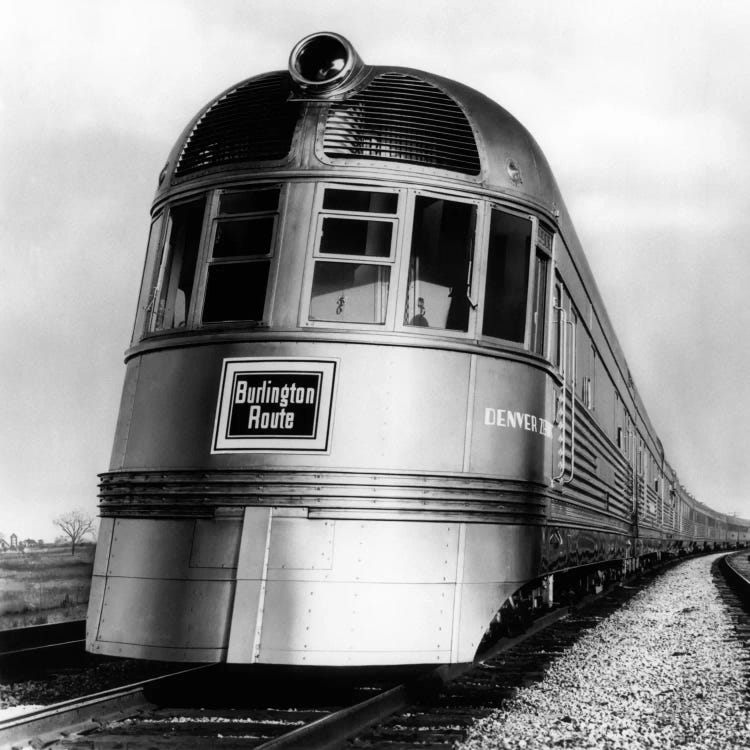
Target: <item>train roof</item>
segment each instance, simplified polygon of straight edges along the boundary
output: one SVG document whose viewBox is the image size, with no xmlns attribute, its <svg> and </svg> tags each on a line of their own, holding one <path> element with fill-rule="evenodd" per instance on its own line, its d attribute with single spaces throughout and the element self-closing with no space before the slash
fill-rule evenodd
<svg viewBox="0 0 750 750">
<path fill-rule="evenodd" d="M 225 177 L 228 171 L 257 171 L 267 167 L 278 170 L 362 170 L 382 171 L 394 179 L 414 179 L 415 173 L 474 189 L 482 189 L 535 205 L 553 221 L 563 208 L 561 195 L 545 156 L 527 129 L 503 107 L 469 86 L 420 70 L 389 66 L 367 66 L 360 85 L 332 99 L 311 100 L 298 97 L 292 77 L 284 70 L 252 77 L 229 88 L 202 108 L 178 139 L 165 166 L 156 195 L 156 202 L 181 184 L 218 173 Z M 304 127 L 309 117 L 318 120 L 316 160 L 303 147 Z"/>
</svg>

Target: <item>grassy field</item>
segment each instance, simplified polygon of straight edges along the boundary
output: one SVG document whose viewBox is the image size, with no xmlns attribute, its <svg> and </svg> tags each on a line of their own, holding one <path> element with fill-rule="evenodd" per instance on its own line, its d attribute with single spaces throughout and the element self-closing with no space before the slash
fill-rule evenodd
<svg viewBox="0 0 750 750">
<path fill-rule="evenodd" d="M 24 626 L 57 622 L 85 617 L 89 593 L 95 545 L 77 546 L 75 555 L 70 555 L 70 547 L 58 546 L 23 553 L 5 552 L 0 554 L 0 630 Z"/>
</svg>

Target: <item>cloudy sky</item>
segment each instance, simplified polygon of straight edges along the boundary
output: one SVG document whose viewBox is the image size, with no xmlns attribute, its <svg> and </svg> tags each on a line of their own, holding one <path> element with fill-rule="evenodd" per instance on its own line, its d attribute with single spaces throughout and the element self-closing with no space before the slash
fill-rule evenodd
<svg viewBox="0 0 750 750">
<path fill-rule="evenodd" d="M 475 0 L 348 0 L 232 0 L 0 1 L 0 533 L 53 538 L 51 519 L 59 512 L 79 507 L 95 513 L 98 473 L 107 469 L 148 228 L 148 213 L 158 174 L 179 132 L 201 106 L 226 87 L 257 73 L 284 68 L 293 44 L 311 31 L 334 30 L 348 37 L 367 63 L 408 65 L 454 78 L 485 92 L 521 120 L 541 144 L 558 179 L 647 409 L 684 484 L 699 498 L 721 510 L 750 516 L 747 486 L 750 368 L 748 285 L 750 281 L 750 51 L 750 3 L 742 1 Z"/>
</svg>

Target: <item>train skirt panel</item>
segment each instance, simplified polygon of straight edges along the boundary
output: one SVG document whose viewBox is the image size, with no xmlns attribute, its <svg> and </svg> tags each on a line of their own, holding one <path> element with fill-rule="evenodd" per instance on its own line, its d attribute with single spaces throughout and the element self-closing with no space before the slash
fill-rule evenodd
<svg viewBox="0 0 750 750">
<path fill-rule="evenodd" d="M 508 596 L 536 574 L 541 535 L 534 527 L 438 522 L 310 519 L 302 509 L 247 507 L 241 518 L 214 521 L 187 519 L 172 520 L 120 519 L 103 524 L 89 613 L 88 648 L 96 653 L 167 660 L 346 666 L 466 662 L 472 659 L 492 617 Z"/>
</svg>

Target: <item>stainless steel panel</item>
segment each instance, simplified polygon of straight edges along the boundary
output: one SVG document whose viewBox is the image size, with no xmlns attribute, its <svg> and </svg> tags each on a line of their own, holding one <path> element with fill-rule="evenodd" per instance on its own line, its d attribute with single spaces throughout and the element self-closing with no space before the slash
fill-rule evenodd
<svg viewBox="0 0 750 750">
<path fill-rule="evenodd" d="M 86 649 L 90 651 L 98 633 L 101 613 L 104 600 L 104 595 L 106 584 L 106 577 L 95 574 L 92 578 L 87 611 L 86 632 Z"/>
<path fill-rule="evenodd" d="M 268 566 L 269 571 L 277 569 L 299 570 L 331 570 L 333 555 L 335 522 L 302 518 L 278 518 L 274 516 L 272 524 Z"/>
<path fill-rule="evenodd" d="M 198 519 L 195 523 L 195 527 L 190 560 L 190 566 L 196 568 L 236 568 L 239 554 L 242 525 L 241 520 L 216 520 Z"/>
<path fill-rule="evenodd" d="M 167 646 L 151 646 L 132 643 L 95 642 L 87 649 L 93 653 L 104 654 L 108 656 L 136 659 L 144 659 L 179 662 L 206 663 L 220 662 L 225 660 L 226 650 L 222 648 L 183 648 Z"/>
<path fill-rule="evenodd" d="M 118 519 L 115 524 L 107 573 L 111 576 L 124 576 L 138 578 L 186 578 L 190 561 L 195 523 L 192 519 L 175 520 L 133 519 Z"/>
<path fill-rule="evenodd" d="M 515 583 L 483 583 L 463 584 L 461 598 L 460 618 L 457 627 L 458 631 L 452 659 L 455 663 L 466 662 L 472 660 L 484 634 L 493 616 L 503 603 L 517 588 L 519 584 Z"/>
<path fill-rule="evenodd" d="M 448 661 L 450 656 L 453 603 L 453 585 L 332 583 L 322 582 L 268 581 L 260 644 L 260 662 L 274 661 L 278 652 L 290 652 L 284 663 L 321 663 L 319 654 L 337 655 L 332 663 L 381 664 L 379 653 L 399 654 L 400 663 L 418 663 L 428 651 L 436 660 Z"/>
<path fill-rule="evenodd" d="M 391 470 L 460 471 L 462 466 L 469 373 L 469 358 L 464 354 L 446 351 L 392 347 L 369 347 L 352 346 L 340 349 L 341 366 L 332 444 L 332 462 L 340 466 Z"/>
<path fill-rule="evenodd" d="M 472 472 L 489 473 L 507 478 L 549 484 L 550 457 L 557 448 L 553 427 L 554 414 L 552 394 L 548 376 L 540 370 L 521 363 L 485 357 L 477 357 L 476 380 L 468 470 Z"/>
<path fill-rule="evenodd" d="M 253 663 L 256 659 L 262 619 L 266 584 L 265 580 L 269 554 L 270 530 L 272 509 L 265 507 L 247 507 L 244 512 L 235 593 L 232 608 L 227 660 L 236 663 Z"/>
<path fill-rule="evenodd" d="M 267 563 L 267 556 L 269 527 L 271 516 L 271 508 L 265 507 L 246 507 L 244 513 L 237 572 L 237 580 L 258 580 L 264 577 Z"/>
<path fill-rule="evenodd" d="M 232 613 L 227 655 L 227 662 L 232 663 L 252 663 L 256 661 L 259 622 L 258 617 L 261 606 L 261 595 L 264 590 L 264 583 L 259 580 L 238 580 L 236 584 Z"/>
<path fill-rule="evenodd" d="M 113 518 L 101 518 L 98 534 L 87 612 L 86 637 L 86 648 L 90 650 L 98 632 L 106 584 L 106 574 L 109 562 L 110 549 L 115 522 Z"/>
<path fill-rule="evenodd" d="M 223 357 L 320 357 L 321 345 L 315 342 L 259 342 L 252 345 L 236 343 L 165 350 L 143 355 L 128 440 L 125 467 L 216 468 L 246 468 L 253 465 L 331 467 L 370 470 L 461 471 L 463 462 L 470 359 L 461 352 L 359 344 L 325 343 L 326 356 L 340 359 L 329 455 L 314 455 L 275 453 L 210 455 L 210 449 Z"/>
<path fill-rule="evenodd" d="M 329 580 L 392 583 L 447 583 L 456 581 L 459 524 L 386 521 L 347 521 L 337 520 L 335 527 L 334 562 Z"/>
<path fill-rule="evenodd" d="M 367 666 L 391 665 L 442 664 L 450 663 L 450 652 L 431 650 L 402 652 L 385 650 L 379 651 L 371 651 L 366 653 L 341 651 L 296 651 L 265 649 L 262 654 L 261 663 L 279 665 L 352 667 Z"/>
<path fill-rule="evenodd" d="M 466 524 L 466 548 L 463 575 L 463 583 L 483 583 L 516 582 L 520 583 L 535 577 L 538 573 L 541 559 L 541 528 L 528 526 L 511 526 L 487 524 Z"/>
<path fill-rule="evenodd" d="M 283 536 L 276 533 L 281 521 L 274 516 L 272 531 L 268 579 L 273 580 L 397 583 L 443 583 L 456 581 L 459 524 L 388 520 L 380 521 L 284 519 Z M 277 549 L 277 545 L 282 539 L 285 547 Z M 320 525 L 325 523 L 330 525 L 321 529 Z"/>
<path fill-rule="evenodd" d="M 229 581 L 198 581 L 125 578 L 108 578 L 97 641 L 175 648 L 226 648 L 233 583 Z"/>
<path fill-rule="evenodd" d="M 131 427 L 140 369 L 141 358 L 137 357 L 127 363 L 121 399 L 110 462 L 110 471 L 124 468 L 126 460 L 126 454 Z"/>
<path fill-rule="evenodd" d="M 107 571 L 111 544 L 115 522 L 114 518 L 101 518 L 100 520 L 93 570 L 93 575 L 105 575 Z"/>
</svg>

